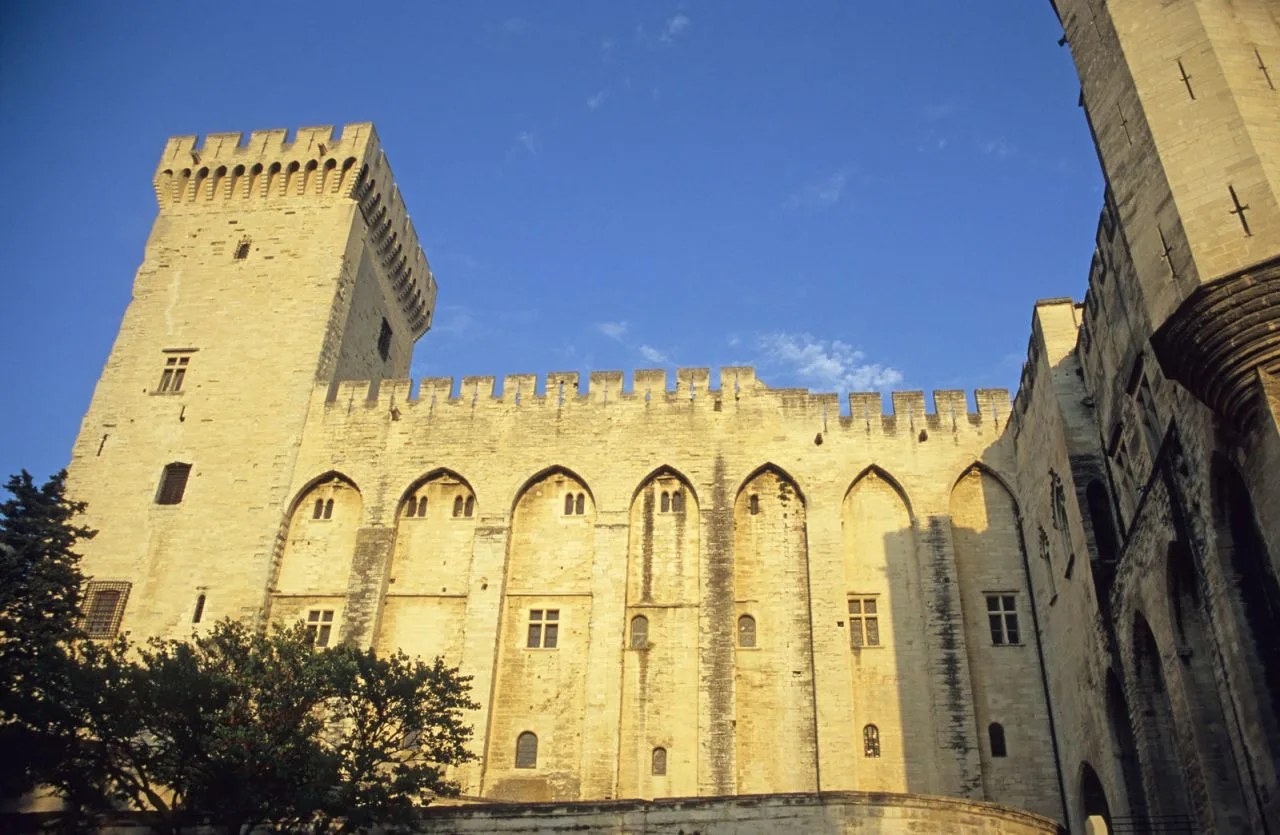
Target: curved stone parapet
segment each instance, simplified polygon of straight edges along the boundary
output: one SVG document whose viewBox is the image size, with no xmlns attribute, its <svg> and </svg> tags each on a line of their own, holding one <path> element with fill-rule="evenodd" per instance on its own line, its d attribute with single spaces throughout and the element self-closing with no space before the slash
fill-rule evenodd
<svg viewBox="0 0 1280 835">
<path fill-rule="evenodd" d="M 1217 413 L 1242 429 L 1250 423 L 1256 390 L 1252 386 L 1257 368 L 1273 374 L 1280 372 L 1280 258 L 1196 289 L 1155 333 L 1151 341 L 1166 376 L 1182 384 Z"/>
<path fill-rule="evenodd" d="M 870 792 L 824 792 L 564 803 L 508 803 L 466 802 L 428 807 L 415 831 L 425 833 L 456 833 L 573 832 L 582 835 L 619 835 L 623 833 L 674 835 L 697 832 L 701 835 L 763 835 L 784 831 L 870 835 L 877 833 L 946 833 L 950 835 L 1043 835 L 1067 831 L 1050 818 L 996 804 L 952 797 Z"/>
</svg>

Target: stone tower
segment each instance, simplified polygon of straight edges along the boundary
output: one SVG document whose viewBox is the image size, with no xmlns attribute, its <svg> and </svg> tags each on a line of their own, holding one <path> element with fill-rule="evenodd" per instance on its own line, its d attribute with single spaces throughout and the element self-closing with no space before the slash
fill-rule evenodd
<svg viewBox="0 0 1280 835">
<path fill-rule="evenodd" d="M 159 210 L 118 336 L 81 428 L 71 464 L 73 491 L 89 503 L 88 523 L 102 531 L 87 553 L 96 578 L 133 578 L 129 623 L 136 634 L 183 634 L 204 602 L 203 588 L 218 586 L 201 618 L 260 616 L 280 519 L 314 387 L 345 380 L 407 377 L 413 342 L 430 327 L 437 289 L 371 124 L 348 124 L 337 137 L 331 127 L 300 129 L 292 140 L 284 130 L 169 139 L 154 178 Z"/>
</svg>

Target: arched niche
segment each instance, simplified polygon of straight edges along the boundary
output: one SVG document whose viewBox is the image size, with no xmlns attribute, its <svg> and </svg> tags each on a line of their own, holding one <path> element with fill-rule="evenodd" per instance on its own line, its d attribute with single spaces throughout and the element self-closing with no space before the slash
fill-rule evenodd
<svg viewBox="0 0 1280 835">
<path fill-rule="evenodd" d="M 924 631 L 923 597 L 910 501 L 897 479 L 875 465 L 862 470 L 847 489 L 840 512 L 844 571 L 841 608 L 850 673 L 850 714 L 844 724 L 848 765 L 843 769 L 844 789 L 904 792 L 914 790 L 909 769 L 923 769 L 930 759 L 932 719 L 926 701 L 905 699 L 904 693 L 929 692 L 930 682 L 925 654 L 906 651 Z M 884 737 L 880 757 L 861 757 L 860 727 L 873 723 Z"/>
<path fill-rule="evenodd" d="M 1143 770 L 1144 789 L 1152 814 L 1184 817 L 1189 815 L 1188 786 L 1177 739 L 1177 731 L 1160 648 L 1146 619 L 1141 612 L 1134 612 L 1130 635 L 1133 684 L 1131 690 L 1136 709 L 1133 714 L 1135 737 L 1138 743 Z"/>
<path fill-rule="evenodd" d="M 734 624 L 743 614 L 753 617 L 756 627 L 755 647 L 738 646 L 735 652 L 735 696 L 737 788 L 739 793 L 811 791 L 816 787 L 815 739 L 812 691 L 808 555 L 805 498 L 793 479 L 782 469 L 770 463 L 757 469 L 742 485 L 735 499 L 733 561 L 734 593 Z M 791 752 L 787 757 L 776 756 L 779 749 Z M 777 675 L 780 670 L 790 671 L 791 675 Z"/>
<path fill-rule="evenodd" d="M 283 595 L 306 594 L 345 594 L 348 574 L 354 550 L 356 533 L 362 523 L 363 505 L 360 491 L 351 479 L 337 472 L 330 472 L 315 479 L 295 497 L 288 522 L 288 530 L 274 591 Z"/>
<path fill-rule="evenodd" d="M 627 561 L 627 634 L 622 636 L 622 707 L 619 726 L 619 797 L 689 796 L 697 794 L 697 711 L 689 708 L 699 700 L 699 647 L 700 508 L 697 495 L 685 475 L 666 465 L 650 473 L 635 490 L 630 507 Z M 663 750 L 663 773 L 653 771 L 653 750 Z M 643 640 L 637 639 L 639 624 L 643 624 Z"/>
<path fill-rule="evenodd" d="M 1078 791 L 1077 808 L 1086 827 L 1084 831 L 1089 832 L 1089 822 L 1093 821 L 1095 831 L 1110 832 L 1112 828 L 1112 815 L 1104 786 L 1096 771 L 1088 761 L 1081 762 L 1077 781 Z M 1102 826 L 1100 830 L 1096 827 L 1100 822 Z"/>
<path fill-rule="evenodd" d="M 583 479 L 568 469 L 559 466 L 546 469 L 527 481 L 518 494 L 513 507 L 507 582 L 510 593 L 528 590 L 561 593 L 589 593 L 595 542 L 594 524 L 596 509 L 592 493 Z"/>
</svg>

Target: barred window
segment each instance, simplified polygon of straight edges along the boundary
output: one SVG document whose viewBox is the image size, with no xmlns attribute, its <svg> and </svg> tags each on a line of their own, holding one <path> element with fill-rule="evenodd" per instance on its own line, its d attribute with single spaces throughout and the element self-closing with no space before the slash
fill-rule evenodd
<svg viewBox="0 0 1280 835">
<path fill-rule="evenodd" d="M 171 355 L 166 358 L 160 382 L 157 388 L 158 393 L 176 393 L 181 391 L 189 363 L 190 357 L 186 355 Z"/>
<path fill-rule="evenodd" d="M 248 239 L 244 239 L 238 244 L 233 257 L 236 260 L 246 260 L 250 251 L 250 242 Z"/>
<path fill-rule="evenodd" d="M 549 649 L 558 647 L 558 630 L 559 610 L 549 610 L 534 609 L 530 611 L 526 647 L 531 648 L 542 648 Z"/>
<path fill-rule="evenodd" d="M 132 583 L 120 581 L 91 581 L 86 586 L 81 626 L 88 637 L 98 639 L 109 639 L 115 637 L 118 632 Z"/>
<path fill-rule="evenodd" d="M 880 646 L 880 639 L 878 625 L 878 615 L 877 600 L 875 596 L 853 596 L 848 599 L 848 605 L 851 647 L 855 649 L 868 646 Z"/>
<path fill-rule="evenodd" d="M 182 501 L 192 465 L 187 463 L 175 462 L 165 466 L 155 500 L 157 504 L 168 505 L 177 504 Z"/>
<path fill-rule="evenodd" d="M 986 599 L 991 637 L 993 645 L 1016 645 L 1020 643 L 1020 638 L 1015 596 L 1011 594 L 987 594 Z"/>
<path fill-rule="evenodd" d="M 873 724 L 867 724 L 863 730 L 864 752 L 864 757 L 869 758 L 879 758 L 881 755 L 880 737 L 878 727 Z"/>
<path fill-rule="evenodd" d="M 538 738 L 534 733 L 525 730 L 517 738 L 516 745 L 515 768 L 532 769 L 537 767 Z"/>
<path fill-rule="evenodd" d="M 334 610 L 311 610 L 308 614 L 306 628 L 307 636 L 314 647 L 326 647 L 329 643 L 333 626 Z"/>
<path fill-rule="evenodd" d="M 643 615 L 637 615 L 631 620 L 630 629 L 630 648 L 635 649 L 644 649 L 648 648 L 648 640 L 649 622 L 647 617 Z"/>
</svg>

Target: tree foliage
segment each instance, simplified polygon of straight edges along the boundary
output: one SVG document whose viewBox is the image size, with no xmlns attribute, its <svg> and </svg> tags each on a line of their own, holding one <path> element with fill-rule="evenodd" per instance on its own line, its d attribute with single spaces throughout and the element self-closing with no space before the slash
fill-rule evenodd
<svg viewBox="0 0 1280 835">
<path fill-rule="evenodd" d="M 445 777 L 446 768 L 473 758 L 465 747 L 471 733 L 461 714 L 472 707 L 468 680 L 437 658 L 431 665 L 400 654 L 384 657 L 346 645 L 315 650 L 303 625 L 262 634 L 229 620 L 188 641 L 154 640 L 138 649 L 123 642 L 82 646 L 76 722 L 80 730 L 75 751 L 50 775 L 50 781 L 70 801 L 88 809 L 123 805 L 160 814 L 170 831 L 203 820 L 236 832 L 263 825 L 282 831 L 357 831 L 376 826 L 408 825 L 433 796 L 457 794 L 458 786 Z"/>
<path fill-rule="evenodd" d="M 80 634 L 78 626 L 82 580 L 75 548 L 77 540 L 91 538 L 95 532 L 74 522 L 85 506 L 65 496 L 65 470 L 53 476 L 39 488 L 25 470 L 5 483 L 9 498 L 0 504 L 0 683 L 0 751 L 0 796 L 13 797 L 31 789 L 38 775 L 64 755 L 64 729 L 67 722 L 66 704 L 71 666 L 67 648 Z"/>
</svg>

